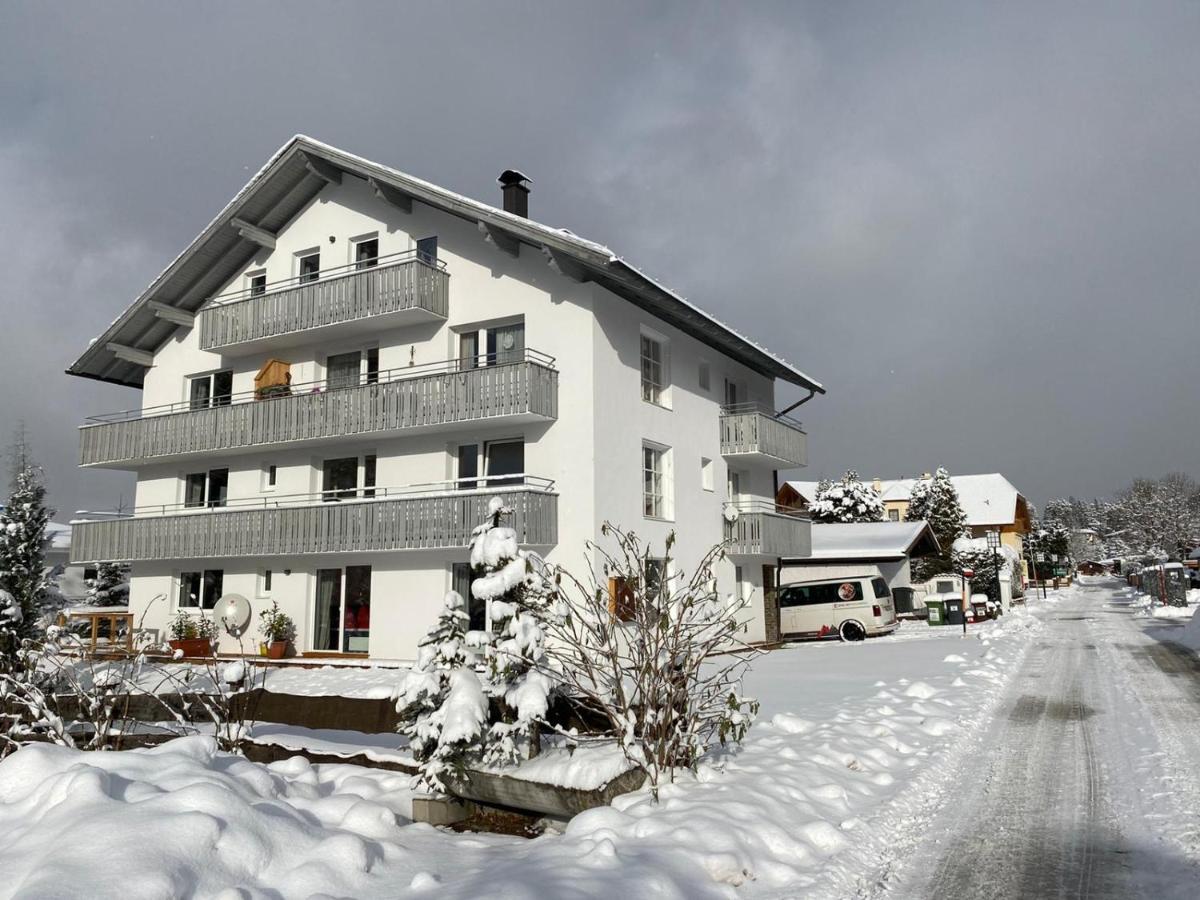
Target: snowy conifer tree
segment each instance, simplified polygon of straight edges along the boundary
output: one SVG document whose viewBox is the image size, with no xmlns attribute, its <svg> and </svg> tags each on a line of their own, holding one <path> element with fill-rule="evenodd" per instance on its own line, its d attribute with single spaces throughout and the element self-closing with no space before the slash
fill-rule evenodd
<svg viewBox="0 0 1200 900">
<path fill-rule="evenodd" d="M 0 588 L 9 592 L 14 598 L 21 611 L 20 621 L 10 625 L 17 639 L 30 636 L 36 628 L 49 587 L 44 558 L 45 532 L 52 512 L 45 506 L 45 486 L 41 483 L 40 470 L 32 463 L 22 431 L 14 445 L 12 493 L 0 517 Z"/>
<path fill-rule="evenodd" d="M 909 506 L 905 516 L 906 521 L 927 521 L 939 542 L 940 551 L 939 555 L 920 558 L 912 560 L 913 581 L 920 582 L 952 570 L 952 547 L 955 541 L 966 533 L 966 518 L 959 501 L 958 495 L 948 472 L 944 467 L 939 467 L 931 479 L 918 479 L 912 488 Z"/>
<path fill-rule="evenodd" d="M 425 785 L 436 790 L 445 790 L 444 777 L 447 773 L 461 775 L 467 761 L 482 754 L 488 718 L 488 705 L 474 667 L 474 654 L 467 648 L 466 629 L 469 620 L 462 597 L 451 590 L 445 597 L 443 609 L 437 622 L 421 642 L 418 661 L 402 683 L 397 708 L 404 718 L 399 730 L 409 738 L 409 746 L 420 767 L 420 778 Z"/>
<path fill-rule="evenodd" d="M 471 588 L 473 597 L 488 604 L 492 633 L 484 690 L 487 696 L 497 701 L 498 713 L 494 712 L 486 743 L 486 761 L 495 764 L 516 761 L 520 755 L 518 740 L 522 732 L 527 736 L 529 756 L 539 751 L 538 731 L 546 715 L 555 685 L 551 678 L 537 667 L 545 655 L 545 634 L 543 619 L 548 609 L 535 556 L 519 549 L 515 530 L 500 523 L 513 512 L 495 497 L 489 503 L 489 519 L 473 532 L 470 560 L 474 577 Z"/>
<path fill-rule="evenodd" d="M 129 566 L 110 562 L 100 562 L 97 567 L 97 576 L 87 581 L 89 604 L 97 606 L 120 606 L 128 601 L 128 582 Z"/>
<path fill-rule="evenodd" d="M 810 509 L 814 521 L 820 523 L 840 523 L 877 522 L 883 519 L 883 503 L 879 492 L 871 485 L 863 483 L 854 470 L 848 470 L 840 481 L 835 482 L 821 481 Z"/>
</svg>

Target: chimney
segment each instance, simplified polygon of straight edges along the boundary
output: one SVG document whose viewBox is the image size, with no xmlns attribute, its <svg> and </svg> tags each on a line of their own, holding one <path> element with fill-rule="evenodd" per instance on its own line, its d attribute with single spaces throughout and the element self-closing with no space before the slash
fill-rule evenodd
<svg viewBox="0 0 1200 900">
<path fill-rule="evenodd" d="M 882 480 L 877 476 L 873 478 L 872 486 L 874 490 L 881 493 L 882 491 Z"/>
<path fill-rule="evenodd" d="M 529 186 L 532 182 L 527 176 L 516 170 L 509 169 L 504 171 L 498 178 L 498 182 L 502 186 L 503 208 L 506 212 L 523 217 L 528 219 L 528 197 L 530 190 Z"/>
</svg>

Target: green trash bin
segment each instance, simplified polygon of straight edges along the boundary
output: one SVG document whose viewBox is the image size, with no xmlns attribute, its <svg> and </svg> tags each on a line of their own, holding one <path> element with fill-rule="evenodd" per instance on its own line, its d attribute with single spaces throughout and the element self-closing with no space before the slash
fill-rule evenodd
<svg viewBox="0 0 1200 900">
<path fill-rule="evenodd" d="M 945 600 L 926 598 L 925 605 L 928 611 L 928 624 L 931 626 L 942 626 L 948 624 L 946 617 Z"/>
</svg>

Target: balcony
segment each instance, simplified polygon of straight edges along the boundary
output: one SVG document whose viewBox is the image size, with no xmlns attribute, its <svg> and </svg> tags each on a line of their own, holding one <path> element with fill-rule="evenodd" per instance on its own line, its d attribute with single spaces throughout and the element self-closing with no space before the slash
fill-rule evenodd
<svg viewBox="0 0 1200 900">
<path fill-rule="evenodd" d="M 267 285 L 263 293 L 253 293 L 252 289 L 216 297 L 197 314 L 200 349 L 218 351 L 228 356 L 253 353 L 268 347 L 275 349 L 312 340 L 314 331 L 320 330 L 322 338 L 332 338 L 392 326 L 445 320 L 448 309 L 448 273 L 442 264 L 412 252 L 379 258 L 366 269 L 361 263 L 320 271 L 315 279 L 297 277 Z"/>
<path fill-rule="evenodd" d="M 728 554 L 735 556 L 757 556 L 774 557 L 791 556 L 802 557 L 811 555 L 811 522 L 807 513 L 779 509 L 771 501 L 744 501 L 727 504 L 725 516 L 725 541 L 729 544 Z"/>
<path fill-rule="evenodd" d="M 487 422 L 514 423 L 551 420 L 557 418 L 558 377 L 553 357 L 528 349 L 518 359 L 475 368 L 464 368 L 458 360 L 380 372 L 360 379 L 361 383 L 331 388 L 328 382 L 290 385 L 283 394 L 260 400 L 254 391 L 214 398 L 214 405 L 195 408 L 187 402 L 96 417 L 80 429 L 80 465 L 122 468 L 204 455 L 227 454 L 259 446 L 286 444 L 295 446 L 384 433 L 453 428 Z"/>
<path fill-rule="evenodd" d="M 468 546 L 473 529 L 487 518 L 489 501 L 498 495 L 514 511 L 509 521 L 523 545 L 550 546 L 557 542 L 557 495 L 552 481 L 523 475 L 473 479 L 468 490 L 453 482 L 395 488 L 376 488 L 346 492 L 234 501 L 218 509 L 183 509 L 178 506 L 144 508 L 127 517 L 73 522 L 71 557 L 77 562 L 249 558 L 331 553 L 454 549 Z"/>
<path fill-rule="evenodd" d="M 749 403 L 723 407 L 720 414 L 721 450 L 723 456 L 771 464 L 778 468 L 789 468 L 807 465 L 807 437 L 799 422 L 786 416 L 776 416 L 769 407 Z"/>
</svg>

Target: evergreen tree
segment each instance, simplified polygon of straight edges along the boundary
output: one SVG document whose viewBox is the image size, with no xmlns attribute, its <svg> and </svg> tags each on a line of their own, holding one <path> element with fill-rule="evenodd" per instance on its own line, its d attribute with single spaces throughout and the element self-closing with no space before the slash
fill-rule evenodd
<svg viewBox="0 0 1200 900">
<path fill-rule="evenodd" d="M 466 631 L 469 620 L 462 597 L 451 590 L 445 597 L 443 609 L 436 623 L 421 642 L 417 663 L 405 678 L 397 708 L 403 717 L 399 730 L 409 738 L 409 745 L 419 765 L 422 783 L 435 790 L 446 790 L 444 777 L 448 772 L 461 776 L 467 762 L 482 753 L 489 707 L 474 669 L 475 655 L 467 648 Z"/>
<path fill-rule="evenodd" d="M 944 467 L 939 467 L 931 479 L 918 479 L 910 494 L 910 503 L 905 517 L 906 521 L 924 521 L 928 522 L 937 539 L 940 549 L 939 555 L 916 559 L 912 561 L 913 580 L 920 582 L 953 569 L 952 553 L 954 541 L 967 533 L 967 520 L 959 501 L 958 495 L 948 472 Z"/>
<path fill-rule="evenodd" d="M 863 483 L 854 470 L 848 470 L 840 481 L 834 482 L 823 480 L 819 485 L 811 507 L 813 521 L 820 523 L 849 523 L 882 521 L 884 508 L 881 496 L 872 485 Z"/>
<path fill-rule="evenodd" d="M 128 601 L 128 582 L 129 566 L 111 562 L 103 562 L 98 564 L 96 577 L 87 581 L 89 604 L 97 606 L 122 606 Z"/>
<path fill-rule="evenodd" d="M 489 503 L 489 519 L 473 532 L 470 558 L 474 579 L 471 587 L 473 598 L 487 603 L 492 628 L 484 693 L 494 701 L 486 744 L 486 761 L 497 765 L 519 759 L 518 738 L 523 733 L 527 737 L 529 756 L 538 753 L 540 725 L 547 713 L 554 685 L 545 673 L 536 668 L 545 656 L 544 616 L 548 613 L 546 595 L 534 565 L 535 557 L 519 549 L 515 530 L 500 523 L 513 512 L 495 497 Z"/>
<path fill-rule="evenodd" d="M 47 600 L 49 587 L 44 557 L 45 533 L 52 512 L 45 505 L 45 488 L 41 481 L 41 473 L 33 462 L 22 429 L 14 444 L 12 454 L 13 471 L 11 496 L 0 515 L 0 588 L 11 594 L 20 610 L 19 622 L 10 622 L 17 617 L 9 612 L 10 628 L 17 640 L 30 636 L 35 632 L 42 609 Z"/>
</svg>

